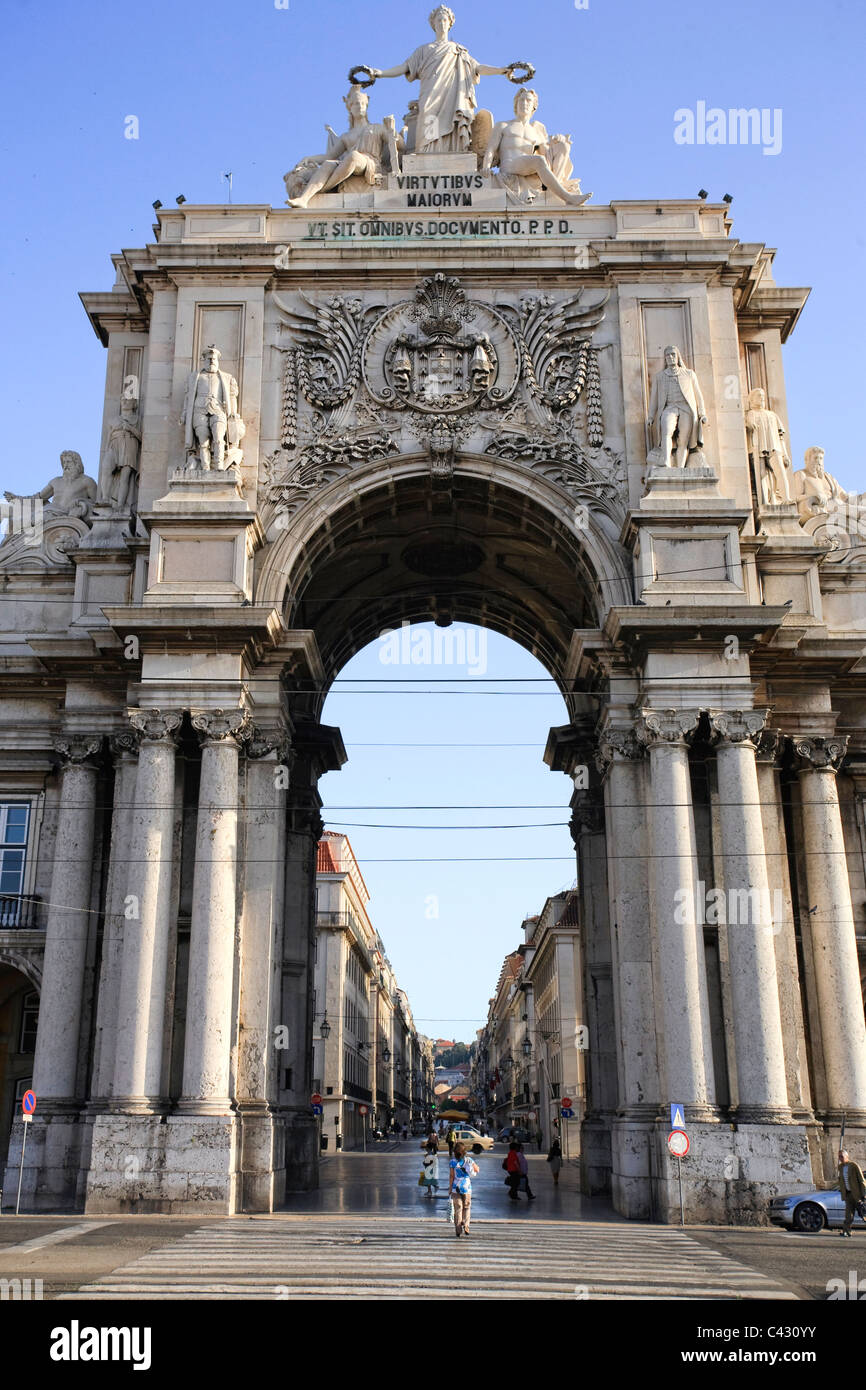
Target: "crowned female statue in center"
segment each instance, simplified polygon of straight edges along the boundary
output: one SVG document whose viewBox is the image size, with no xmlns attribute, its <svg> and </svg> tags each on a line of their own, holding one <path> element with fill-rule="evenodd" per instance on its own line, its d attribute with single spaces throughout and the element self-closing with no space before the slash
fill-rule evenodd
<svg viewBox="0 0 866 1390">
<path fill-rule="evenodd" d="M 369 69 L 372 79 L 404 76 L 411 81 L 420 80 L 415 149 L 417 153 L 447 152 L 456 153 L 468 151 L 471 146 L 471 125 L 476 112 L 475 87 L 482 75 L 508 75 L 509 67 L 496 67 L 480 64 L 463 47 L 449 39 L 448 35 L 455 22 L 454 11 L 442 4 L 428 16 L 436 40 L 416 48 L 406 61 L 387 70 Z"/>
</svg>

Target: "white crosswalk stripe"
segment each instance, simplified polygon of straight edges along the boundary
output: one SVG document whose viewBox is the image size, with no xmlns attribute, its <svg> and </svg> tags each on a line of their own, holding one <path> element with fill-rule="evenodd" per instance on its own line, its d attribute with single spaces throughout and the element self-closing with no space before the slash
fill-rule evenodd
<svg viewBox="0 0 866 1390">
<path fill-rule="evenodd" d="M 312 1217 L 238 1218 L 210 1223 L 63 1297 L 98 1299 L 451 1299 L 463 1295 L 486 1299 L 795 1299 L 796 1293 L 752 1268 L 704 1246 L 680 1231 L 659 1227 L 596 1223 L 536 1222 L 520 1225 L 504 1220 L 474 1221 L 470 1236 L 458 1241 L 444 1219 Z"/>
</svg>

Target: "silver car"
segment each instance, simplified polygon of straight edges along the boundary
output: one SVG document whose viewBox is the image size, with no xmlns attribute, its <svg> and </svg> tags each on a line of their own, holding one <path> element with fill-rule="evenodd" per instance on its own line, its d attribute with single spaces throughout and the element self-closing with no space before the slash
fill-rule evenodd
<svg viewBox="0 0 866 1390">
<path fill-rule="evenodd" d="M 780 1195 L 771 1201 L 768 1212 L 770 1221 L 803 1232 L 818 1232 L 827 1227 L 842 1227 L 845 1215 L 845 1203 L 837 1189 L 816 1190 L 791 1196 Z M 855 1214 L 854 1228 L 866 1226 L 862 1218 Z"/>
</svg>

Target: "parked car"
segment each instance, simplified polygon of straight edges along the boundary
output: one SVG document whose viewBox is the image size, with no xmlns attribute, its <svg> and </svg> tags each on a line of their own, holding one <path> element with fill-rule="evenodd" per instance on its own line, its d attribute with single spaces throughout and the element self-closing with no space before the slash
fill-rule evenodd
<svg viewBox="0 0 866 1390">
<path fill-rule="evenodd" d="M 843 1224 L 845 1215 L 845 1204 L 837 1188 L 826 1190 L 816 1190 L 791 1196 L 779 1195 L 770 1202 L 768 1213 L 771 1222 L 803 1232 L 818 1232 L 827 1227 L 838 1227 Z M 855 1213 L 854 1226 L 865 1227 L 866 1223 Z"/>
<path fill-rule="evenodd" d="M 459 1142 L 476 1154 L 493 1148 L 494 1142 L 493 1137 L 481 1135 L 479 1131 L 472 1127 L 464 1124 L 455 1124 L 454 1129 L 455 1143 Z M 447 1149 L 446 1137 L 442 1135 L 439 1139 L 439 1150 Z"/>
<path fill-rule="evenodd" d="M 535 1141 L 535 1134 L 523 1128 L 507 1126 L 499 1131 L 497 1137 L 498 1141 L 507 1143 L 514 1142 L 525 1144 Z"/>
</svg>

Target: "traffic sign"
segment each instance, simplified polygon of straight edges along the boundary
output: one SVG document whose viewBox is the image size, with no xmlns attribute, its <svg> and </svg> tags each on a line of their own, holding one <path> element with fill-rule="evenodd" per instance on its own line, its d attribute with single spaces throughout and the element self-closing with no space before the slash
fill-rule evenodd
<svg viewBox="0 0 866 1390">
<path fill-rule="evenodd" d="M 686 1127 L 684 1109 L 684 1105 L 677 1103 L 671 1103 L 670 1107 L 671 1125 L 671 1130 L 680 1130 L 685 1131 Z"/>
<path fill-rule="evenodd" d="M 315 1106 L 316 1105 L 321 1105 L 323 1100 L 322 1094 L 316 1092 L 311 1095 L 311 1104 Z"/>
<path fill-rule="evenodd" d="M 313 1114 L 320 1117 L 323 1113 L 323 1106 L 320 1104 L 314 1104 L 312 1107 Z"/>
<path fill-rule="evenodd" d="M 22 1116 L 23 1123 L 27 1124 L 32 1123 L 33 1118 L 32 1114 L 24 1113 Z"/>
<path fill-rule="evenodd" d="M 365 1116 L 368 1114 L 368 1107 L 365 1105 L 360 1105 L 358 1108 L 360 1115 Z"/>
<path fill-rule="evenodd" d="M 688 1154 L 690 1146 L 690 1142 L 684 1130 L 674 1130 L 669 1134 L 667 1142 L 670 1153 L 679 1159 L 683 1158 Z"/>
<path fill-rule="evenodd" d="M 561 1116 L 566 1119 L 574 1118 L 574 1110 L 570 1108 L 561 1108 Z"/>
<path fill-rule="evenodd" d="M 571 1108 L 572 1104 L 571 1098 L 567 1097 L 563 1097 L 561 1100 L 561 1104 L 562 1108 L 566 1109 Z"/>
<path fill-rule="evenodd" d="M 31 1116 L 36 1107 L 36 1094 L 31 1090 L 27 1090 L 22 1097 L 22 1109 L 25 1115 Z"/>
</svg>

